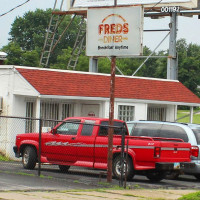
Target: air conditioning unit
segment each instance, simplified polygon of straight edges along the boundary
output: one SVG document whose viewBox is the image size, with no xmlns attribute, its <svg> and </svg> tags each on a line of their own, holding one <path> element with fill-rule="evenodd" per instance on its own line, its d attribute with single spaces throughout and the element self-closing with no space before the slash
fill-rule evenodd
<svg viewBox="0 0 200 200">
<path fill-rule="evenodd" d="M 3 97 L 0 97 L 0 112 L 4 111 L 3 110 Z"/>
</svg>

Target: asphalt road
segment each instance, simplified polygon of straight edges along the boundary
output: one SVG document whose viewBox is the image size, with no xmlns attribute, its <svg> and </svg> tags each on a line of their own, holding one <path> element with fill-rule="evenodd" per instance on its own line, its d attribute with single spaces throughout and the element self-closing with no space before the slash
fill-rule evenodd
<svg viewBox="0 0 200 200">
<path fill-rule="evenodd" d="M 23 169 L 21 162 L 0 162 L 0 191 L 15 190 L 35 191 L 42 190 L 59 191 L 63 190 L 80 189 L 93 189 L 98 188 L 107 187 L 106 175 L 100 175 L 101 171 L 75 167 L 71 167 L 68 173 L 61 173 L 57 166 L 47 165 L 41 165 L 41 175 L 39 178 L 37 166 L 35 170 L 29 170 Z M 152 183 L 144 176 L 135 175 L 132 181 L 127 182 L 127 186 L 130 188 L 142 188 L 147 189 L 151 188 L 156 189 L 160 188 L 165 189 L 193 189 L 200 190 L 200 182 L 192 176 L 185 175 L 181 175 L 177 180 L 169 180 L 165 179 L 158 183 Z M 112 185 L 119 185 L 119 181 L 114 179 L 113 178 Z"/>
</svg>

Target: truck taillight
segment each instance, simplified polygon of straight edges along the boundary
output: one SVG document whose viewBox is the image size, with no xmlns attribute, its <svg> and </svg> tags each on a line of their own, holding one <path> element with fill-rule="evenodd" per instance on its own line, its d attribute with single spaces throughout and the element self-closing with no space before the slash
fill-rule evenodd
<svg viewBox="0 0 200 200">
<path fill-rule="evenodd" d="M 154 156 L 155 158 L 159 158 L 161 153 L 161 148 L 159 147 L 155 147 L 154 150 Z"/>
<path fill-rule="evenodd" d="M 191 146 L 191 155 L 195 157 L 198 157 L 199 153 L 199 149 L 198 146 Z"/>
</svg>

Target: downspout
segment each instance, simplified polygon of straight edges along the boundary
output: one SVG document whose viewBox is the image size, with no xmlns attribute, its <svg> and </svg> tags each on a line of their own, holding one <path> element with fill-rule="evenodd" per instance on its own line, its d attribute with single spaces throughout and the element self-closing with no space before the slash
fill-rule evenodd
<svg viewBox="0 0 200 200">
<path fill-rule="evenodd" d="M 190 109 L 190 123 L 193 123 L 193 106 L 191 106 Z"/>
</svg>

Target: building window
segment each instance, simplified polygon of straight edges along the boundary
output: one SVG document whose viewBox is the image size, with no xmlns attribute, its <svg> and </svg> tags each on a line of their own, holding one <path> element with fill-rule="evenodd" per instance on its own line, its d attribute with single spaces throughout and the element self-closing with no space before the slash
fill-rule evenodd
<svg viewBox="0 0 200 200">
<path fill-rule="evenodd" d="M 120 105 L 118 107 L 118 119 L 126 121 L 130 121 L 134 120 L 134 106 Z"/>
<path fill-rule="evenodd" d="M 43 120 L 43 127 L 53 127 L 58 123 L 57 120 L 62 120 L 68 117 L 70 117 L 74 116 L 74 106 L 73 104 L 69 104 L 63 103 L 62 104 L 58 102 L 48 102 L 43 101 L 45 102 L 41 102 L 40 111 L 40 115 Z M 51 120 L 55 120 L 57 122 L 52 122 Z"/>
<path fill-rule="evenodd" d="M 62 120 L 68 117 L 70 117 L 74 116 L 74 105 L 72 104 L 62 104 Z"/>
<path fill-rule="evenodd" d="M 26 102 L 26 117 L 29 118 L 33 118 L 34 114 L 33 111 L 34 113 L 34 103 L 32 102 Z M 35 131 L 33 130 L 34 124 L 34 120 L 32 119 L 26 119 L 25 128 L 26 133 L 29 133 Z"/>
<path fill-rule="evenodd" d="M 43 120 L 43 122 L 42 126 L 45 127 L 54 127 L 57 123 L 58 122 L 53 122 L 49 120 L 59 120 L 59 103 L 51 102 L 41 102 L 40 109 L 40 115 Z"/>
<path fill-rule="evenodd" d="M 147 120 L 158 121 L 166 121 L 166 107 L 148 107 L 147 116 Z"/>
</svg>

